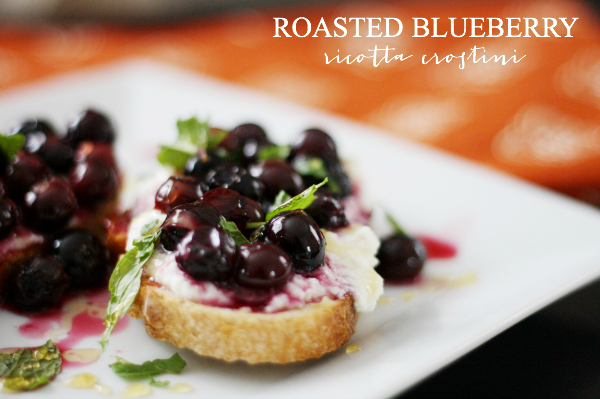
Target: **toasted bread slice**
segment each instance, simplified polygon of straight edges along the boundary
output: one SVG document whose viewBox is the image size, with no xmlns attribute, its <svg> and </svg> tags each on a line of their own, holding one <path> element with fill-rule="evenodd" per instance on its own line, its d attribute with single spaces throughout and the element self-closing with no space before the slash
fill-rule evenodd
<svg viewBox="0 0 600 399">
<path fill-rule="evenodd" d="M 185 300 L 179 298 L 169 290 L 143 277 L 140 291 L 130 312 L 132 316 L 144 320 L 147 333 L 153 338 L 170 342 L 179 347 L 189 348 L 198 354 L 227 361 L 243 360 L 251 364 L 260 363 L 290 363 L 318 357 L 335 350 L 346 344 L 354 332 L 358 315 L 355 309 L 353 297 L 348 295 L 339 300 L 323 299 L 319 303 L 309 304 L 301 309 L 269 314 L 233 309 L 208 306 Z"/>
</svg>

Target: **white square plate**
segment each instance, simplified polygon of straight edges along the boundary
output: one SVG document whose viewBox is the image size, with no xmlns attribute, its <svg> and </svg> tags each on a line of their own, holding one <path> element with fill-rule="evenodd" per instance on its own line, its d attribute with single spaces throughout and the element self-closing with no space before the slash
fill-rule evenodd
<svg viewBox="0 0 600 399">
<path fill-rule="evenodd" d="M 350 355 L 342 350 L 318 360 L 289 366 L 253 366 L 229 364 L 197 357 L 191 352 L 178 350 L 189 364 L 182 375 L 162 377 L 173 382 L 189 382 L 202 397 L 319 398 L 381 398 L 399 393 L 545 305 L 600 276 L 600 213 L 596 210 L 544 190 L 431 149 L 392 138 L 369 127 L 244 89 L 169 67 L 143 61 L 129 61 L 93 70 L 75 73 L 5 93 L 0 98 L 0 129 L 6 130 L 11 121 L 38 115 L 64 127 L 69 116 L 91 105 L 107 113 L 118 127 L 117 155 L 122 168 L 130 174 L 151 173 L 157 165 L 153 158 L 158 143 L 170 142 L 176 135 L 176 118 L 209 117 L 213 125 L 228 128 L 247 121 L 259 122 L 276 142 L 285 143 L 305 128 L 319 126 L 335 137 L 343 157 L 352 160 L 369 198 L 394 213 L 409 232 L 436 236 L 457 245 L 459 255 L 449 260 L 435 260 L 427 263 L 423 284 L 406 287 L 386 287 L 387 304 L 380 305 L 373 313 L 361 315 L 353 341 L 363 349 Z M 108 368 L 116 354 L 134 363 L 174 354 L 176 347 L 147 338 L 141 323 L 133 320 L 125 331 L 113 335 L 108 349 L 96 363 L 80 368 L 66 368 L 53 384 L 26 396 L 79 397 L 86 393 L 62 386 L 61 382 L 78 373 L 91 372 L 117 393 L 128 385 Z M 37 346 L 45 341 L 21 338 L 17 327 L 27 319 L 0 310 L 0 347 Z M 78 348 L 99 348 L 94 338 L 80 342 Z M 153 387 L 155 396 L 173 396 L 172 392 Z"/>
</svg>

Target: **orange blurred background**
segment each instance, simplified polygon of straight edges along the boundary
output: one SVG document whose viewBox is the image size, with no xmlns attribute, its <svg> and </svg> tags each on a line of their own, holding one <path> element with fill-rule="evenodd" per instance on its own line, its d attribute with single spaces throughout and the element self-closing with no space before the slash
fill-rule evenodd
<svg viewBox="0 0 600 399">
<path fill-rule="evenodd" d="M 585 3 L 566 1 L 502 1 L 482 2 L 463 1 L 459 2 L 381 2 L 296 5 L 292 7 L 237 10 L 187 21 L 134 25 L 84 21 L 40 22 L 21 24 L 4 22 L 0 27 L 0 91 L 53 75 L 129 57 L 143 57 L 173 64 L 250 87 L 377 126 L 393 134 L 425 143 L 600 205 L 600 25 L 593 10 Z M 445 22 L 450 17 L 484 17 L 579 18 L 573 28 L 571 38 L 430 38 L 412 38 L 412 17 L 438 18 Z M 390 17 L 400 18 L 405 24 L 405 33 L 393 38 L 354 38 L 350 33 L 345 38 L 274 38 L 275 29 L 273 17 L 286 17 L 290 22 L 299 17 L 307 17 L 316 26 L 321 17 L 330 22 L 337 16 Z M 486 54 L 527 55 L 520 63 L 469 63 L 461 70 L 458 62 L 422 65 L 420 58 L 424 54 L 460 54 L 474 46 L 486 48 Z M 370 60 L 350 65 L 325 62 L 325 52 L 330 56 L 366 53 L 374 44 L 396 48 L 394 54 L 415 54 L 410 61 L 383 63 L 375 68 Z"/>
</svg>

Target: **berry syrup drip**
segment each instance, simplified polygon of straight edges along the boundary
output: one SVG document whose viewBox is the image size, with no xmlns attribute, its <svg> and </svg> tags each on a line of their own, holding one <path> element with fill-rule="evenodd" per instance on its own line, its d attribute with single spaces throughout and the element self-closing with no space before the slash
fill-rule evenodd
<svg viewBox="0 0 600 399">
<path fill-rule="evenodd" d="M 428 259 L 449 259 L 455 257 L 457 253 L 457 248 L 453 245 L 449 243 L 443 241 L 429 236 L 418 236 L 418 239 L 422 242 L 425 247 L 427 251 L 427 255 Z"/>
<path fill-rule="evenodd" d="M 78 296 L 69 300 L 60 308 L 45 313 L 32 315 L 25 315 L 30 320 L 19 326 L 18 330 L 21 336 L 30 339 L 51 339 L 59 348 L 63 356 L 63 367 L 76 367 L 88 364 L 96 360 L 100 353 L 100 349 L 75 349 L 78 343 L 87 337 L 99 337 L 105 329 L 103 325 L 106 307 L 110 296 L 109 291 L 101 290 L 85 296 Z M 129 323 L 129 318 L 122 318 L 116 325 L 114 332 L 119 332 L 125 329 Z"/>
</svg>

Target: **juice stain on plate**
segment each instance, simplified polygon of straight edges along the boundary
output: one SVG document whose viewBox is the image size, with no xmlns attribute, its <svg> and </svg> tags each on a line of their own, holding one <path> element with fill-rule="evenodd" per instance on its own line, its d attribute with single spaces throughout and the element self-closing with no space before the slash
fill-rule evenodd
<svg viewBox="0 0 600 399">
<path fill-rule="evenodd" d="M 192 386 L 186 383 L 177 383 L 170 387 L 168 390 L 175 393 L 186 393 L 191 392 L 195 389 Z"/>
<path fill-rule="evenodd" d="M 418 236 L 418 239 L 422 242 L 425 247 L 427 251 L 427 259 L 446 259 L 453 258 L 457 253 L 457 248 L 453 245 L 449 243 L 443 241 L 429 236 Z"/>
<path fill-rule="evenodd" d="M 120 398 L 135 398 L 147 396 L 153 393 L 151 387 L 143 383 L 134 383 L 126 387 L 120 394 Z"/>
<path fill-rule="evenodd" d="M 67 302 L 61 309 L 44 314 L 28 316 L 29 320 L 19 327 L 19 333 L 24 337 L 35 339 L 50 339 L 55 342 L 63 354 L 63 367 L 75 367 L 91 363 L 98 359 L 100 352 L 95 349 L 74 349 L 77 343 L 88 337 L 100 336 L 105 329 L 104 320 L 106 308 L 110 295 L 109 291 L 102 290 L 85 296 L 79 296 Z M 122 331 L 129 323 L 129 318 L 123 318 L 118 323 L 114 331 Z"/>
</svg>

